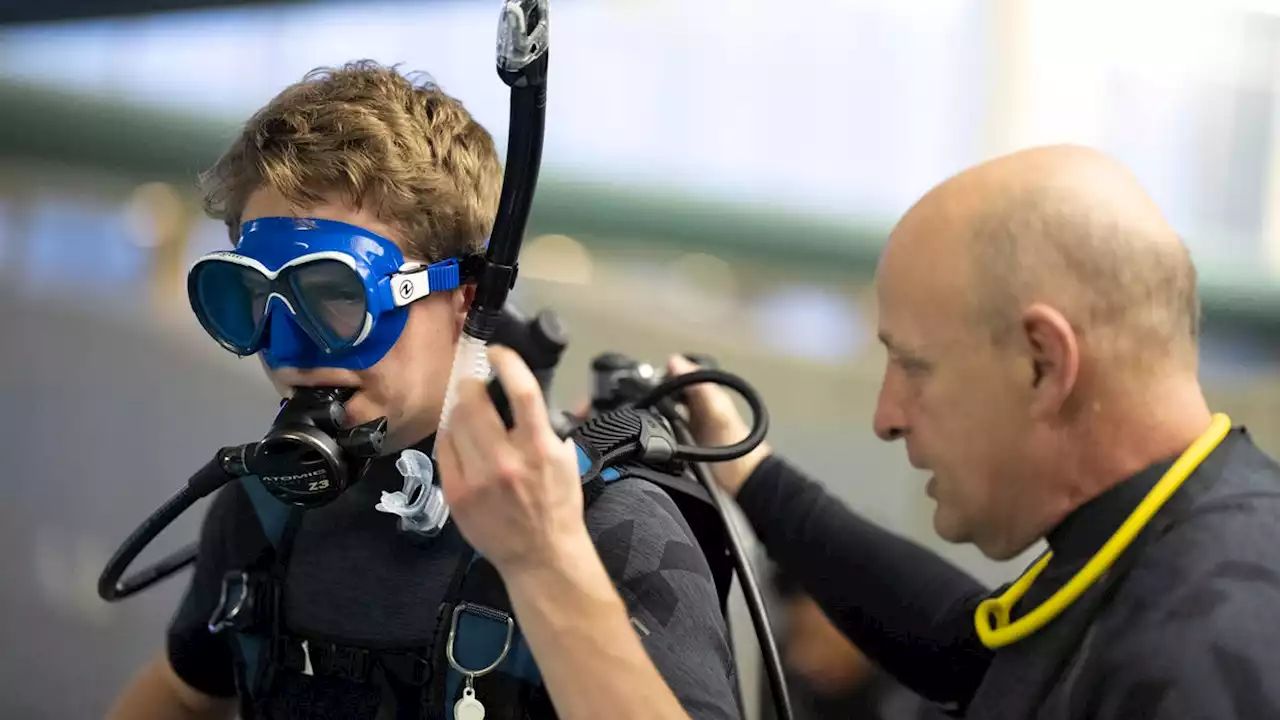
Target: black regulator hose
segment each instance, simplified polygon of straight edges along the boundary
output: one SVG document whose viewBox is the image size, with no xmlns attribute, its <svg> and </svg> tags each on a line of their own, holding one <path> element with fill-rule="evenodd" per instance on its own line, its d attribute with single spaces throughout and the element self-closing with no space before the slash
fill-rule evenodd
<svg viewBox="0 0 1280 720">
<path fill-rule="evenodd" d="M 688 438 L 682 439 L 674 451 L 677 458 L 695 462 L 721 462 L 739 458 L 750 452 L 764 441 L 769 427 L 769 416 L 758 393 L 740 377 L 718 369 L 704 369 L 668 378 L 657 385 L 636 401 L 635 406 L 641 409 L 656 405 L 662 400 L 679 392 L 691 385 L 709 382 L 731 388 L 741 394 L 753 413 L 753 425 L 747 437 L 738 443 L 723 447 L 707 448 L 692 444 Z"/>
<path fill-rule="evenodd" d="M 198 543 L 192 543 L 130 577 L 123 578 L 125 571 L 141 552 L 169 525 L 196 502 L 234 479 L 223 467 L 224 453 L 220 451 L 218 455 L 194 474 L 183 487 L 150 516 L 129 536 L 108 561 L 98 581 L 98 595 L 105 601 L 114 602 L 128 597 L 160 581 L 194 562 L 197 554 Z"/>
</svg>

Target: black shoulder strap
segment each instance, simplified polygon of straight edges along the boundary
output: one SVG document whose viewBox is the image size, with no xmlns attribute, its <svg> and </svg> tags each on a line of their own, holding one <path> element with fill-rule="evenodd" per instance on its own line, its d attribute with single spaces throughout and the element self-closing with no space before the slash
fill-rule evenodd
<svg viewBox="0 0 1280 720">
<path fill-rule="evenodd" d="M 725 523 L 705 488 L 687 473 L 675 474 L 638 465 L 628 465 L 620 470 L 621 477 L 636 477 L 651 483 L 664 491 L 676 507 L 678 514 L 676 521 L 684 524 L 685 530 L 697 544 L 708 564 L 717 593 L 722 613 L 727 613 L 727 603 L 732 584 L 734 569 Z"/>
<path fill-rule="evenodd" d="M 625 477 L 639 477 L 664 490 L 676 507 L 675 516 L 699 547 L 708 563 L 717 592 L 721 610 L 726 613 L 734 568 L 728 540 L 728 529 L 707 489 L 691 476 L 688 464 L 674 458 L 675 437 L 667 420 L 655 411 L 622 408 L 589 420 L 574 433 L 579 449 L 579 469 L 584 477 L 587 504 L 597 498 L 607 483 Z M 608 463 L 614 466 L 597 470 Z"/>
<path fill-rule="evenodd" d="M 222 600 L 210 620 L 210 629 L 216 631 L 224 629 L 231 631 L 241 702 L 241 715 L 246 718 L 255 717 L 256 706 L 270 684 L 273 667 L 272 656 L 279 646 L 283 624 L 283 592 L 289 557 L 303 514 L 301 509 L 281 502 L 268 492 L 257 477 L 249 476 L 240 481 L 251 502 L 266 542 L 254 556 L 240 559 L 223 579 Z"/>
</svg>

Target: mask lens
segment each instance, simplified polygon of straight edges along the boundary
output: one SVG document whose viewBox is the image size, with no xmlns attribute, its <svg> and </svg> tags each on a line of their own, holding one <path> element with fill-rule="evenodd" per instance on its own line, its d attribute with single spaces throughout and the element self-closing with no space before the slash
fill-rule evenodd
<svg viewBox="0 0 1280 720">
<path fill-rule="evenodd" d="M 290 276 L 291 287 L 309 321 L 331 349 L 349 347 L 359 338 L 365 326 L 367 311 L 366 290 L 360 277 L 349 265 L 333 260 L 322 260 L 297 267 Z"/>
<path fill-rule="evenodd" d="M 270 291 L 270 282 L 256 270 L 225 261 L 202 262 L 198 267 L 195 285 L 196 303 L 212 333 L 221 341 L 244 353 L 251 352 Z"/>
</svg>

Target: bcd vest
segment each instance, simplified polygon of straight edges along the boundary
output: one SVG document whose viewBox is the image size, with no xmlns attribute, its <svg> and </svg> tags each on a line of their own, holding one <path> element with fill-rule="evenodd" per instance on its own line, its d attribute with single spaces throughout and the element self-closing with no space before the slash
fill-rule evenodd
<svg viewBox="0 0 1280 720">
<path fill-rule="evenodd" d="M 457 664 L 470 672 L 489 670 L 474 679 L 476 696 L 483 702 L 486 720 L 539 720 L 556 717 L 535 662 L 515 620 L 503 582 L 493 565 L 467 547 L 461 555 L 436 616 L 434 636 L 429 646 L 410 648 L 369 648 L 294 636 L 285 627 L 283 598 L 289 555 L 303 512 L 274 498 L 254 476 L 241 479 L 268 543 L 225 574 L 220 601 L 210 621 L 210 630 L 231 633 L 241 718 L 270 718 L 275 707 L 286 717 L 311 716 L 407 720 L 454 720 L 454 704 L 464 696 L 465 678 L 448 659 L 450 646 Z M 586 509 L 614 482 L 629 477 L 644 479 L 666 490 L 690 527 L 709 564 L 724 613 L 733 570 L 723 533 L 723 524 L 704 488 L 688 475 L 682 462 L 641 464 L 622 451 L 643 437 L 642 426 L 666 422 L 652 412 L 614 412 L 589 421 L 574 433 Z M 395 715 L 386 714 L 382 695 L 390 690 L 397 699 Z M 305 693 L 294 692 L 301 681 L 309 685 Z M 603 459 L 617 457 L 617 462 L 602 468 Z"/>
</svg>

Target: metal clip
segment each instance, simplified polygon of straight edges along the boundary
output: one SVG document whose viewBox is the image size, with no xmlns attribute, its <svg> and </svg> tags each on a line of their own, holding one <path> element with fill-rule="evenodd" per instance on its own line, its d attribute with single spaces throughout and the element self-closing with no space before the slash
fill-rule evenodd
<svg viewBox="0 0 1280 720">
<path fill-rule="evenodd" d="M 509 615 L 485 606 L 469 603 L 461 602 L 453 609 L 451 627 L 447 643 L 447 658 L 451 666 L 460 673 L 470 678 L 480 677 L 491 672 L 499 666 L 505 659 L 510 649 L 514 634 L 514 619 Z M 507 630 L 503 647 L 496 660 L 486 667 L 479 670 L 470 670 L 461 666 L 456 659 L 454 651 L 459 619 L 462 613 L 467 611 L 498 622 L 505 622 Z"/>
<path fill-rule="evenodd" d="M 233 570 L 226 573 L 223 577 L 219 600 L 208 621 L 208 630 L 215 634 L 230 627 L 246 628 L 252 620 L 253 596 L 250 578 L 247 572 Z"/>
</svg>

